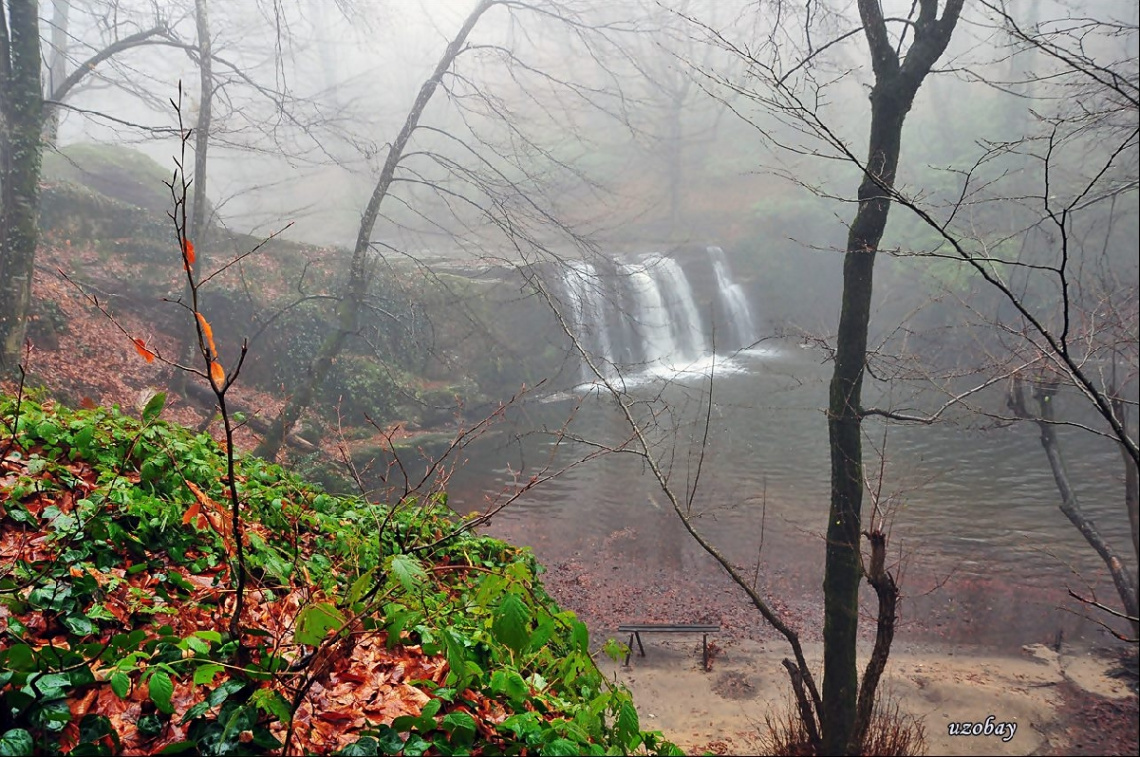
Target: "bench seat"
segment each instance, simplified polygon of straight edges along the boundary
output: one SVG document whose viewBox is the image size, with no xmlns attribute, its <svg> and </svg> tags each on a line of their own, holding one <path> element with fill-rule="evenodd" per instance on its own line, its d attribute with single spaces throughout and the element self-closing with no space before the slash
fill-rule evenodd
<svg viewBox="0 0 1140 757">
<path fill-rule="evenodd" d="M 703 665 L 706 671 L 709 670 L 708 642 L 707 637 L 709 633 L 717 633 L 721 630 L 719 625 L 703 624 L 650 624 L 623 624 L 618 627 L 619 633 L 629 633 L 630 635 L 625 665 L 629 665 L 634 641 L 636 640 L 640 656 L 645 657 L 645 651 L 641 639 L 641 633 L 700 633 L 703 637 Z"/>
</svg>

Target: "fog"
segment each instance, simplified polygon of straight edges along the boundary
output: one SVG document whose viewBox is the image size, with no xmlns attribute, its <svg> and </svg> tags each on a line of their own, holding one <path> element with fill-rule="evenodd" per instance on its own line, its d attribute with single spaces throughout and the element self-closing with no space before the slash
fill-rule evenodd
<svg viewBox="0 0 1140 757">
<path fill-rule="evenodd" d="M 718 245 L 734 257 L 750 296 L 763 300 L 766 329 L 827 339 L 834 328 L 844 237 L 852 214 L 869 127 L 872 71 L 854 7 L 847 5 L 722 2 L 539 0 L 493 3 L 477 19 L 413 128 L 367 241 L 378 254 L 507 264 Z M 212 85 L 206 178 L 194 177 L 194 140 L 187 143 L 186 170 L 206 189 L 211 223 L 237 234 L 272 235 L 343 249 L 353 247 L 381 168 L 424 86 L 476 4 L 456 1 L 143 2 L 94 0 L 41 5 L 46 92 L 78 70 L 86 72 L 58 103 L 59 136 L 48 149 L 67 161 L 68 148 L 83 143 L 128 145 L 171 172 L 181 149 L 178 129 L 194 130 L 201 110 L 197 18 L 208 11 Z M 1135 78 L 1137 47 L 1134 3 L 1097 3 L 1098 26 L 1086 23 L 1070 3 L 1036 2 L 1010 6 L 970 6 L 937 70 L 924 83 L 907 119 L 897 185 L 919 212 L 897 207 L 891 212 L 876 289 L 878 335 L 887 339 L 901 319 L 928 329 L 959 325 L 1002 306 L 950 250 L 940 224 L 981 252 L 1011 262 L 1009 283 L 1033 297 L 1058 297 L 1058 282 L 1024 265 L 1056 265 L 1057 208 L 1080 198 L 1063 219 L 1066 251 L 1126 282 L 1135 282 L 1135 109 L 1057 49 L 1078 51 L 1091 68 Z M 900 51 L 911 43 L 905 23 L 892 26 Z M 887 16 L 903 19 L 911 7 L 888 2 Z"/>
<path fill-rule="evenodd" d="M 403 503 L 447 491 L 457 512 L 513 505 L 501 520 L 544 561 L 568 566 L 628 548 L 674 587 L 672 611 L 736 588 L 707 590 L 724 577 L 679 525 L 696 523 L 723 546 L 728 563 L 776 566 L 767 589 L 817 599 L 838 472 L 847 465 L 871 529 L 884 528 L 916 562 L 915 595 L 933 636 L 1018 648 L 1043 632 L 1104 638 L 1098 624 L 1059 609 L 1071 571 L 1113 601 L 1140 548 L 1135 490 L 1140 270 L 1138 6 L 1124 0 L 969 1 L 944 51 L 926 47 L 947 4 L 932 1 L 578 0 L 46 0 L 39 4 L 44 120 L 11 88 L 0 120 L 0 370 L 15 365 L 72 405 L 124 404 L 170 387 L 178 422 L 224 433 L 259 456 L 287 462 L 330 487 Z M 1079 500 L 1119 554 L 1092 548 L 1075 528 Z M 634 592 L 643 611 L 657 600 L 624 580 L 610 612 Z M 414 457 L 432 472 L 414 487 L 404 461 Z M 1031 609 L 1011 620 L 1023 587 Z M 860 18 L 882 5 L 882 28 Z M 816 628 L 815 604 L 796 620 Z"/>
<path fill-rule="evenodd" d="M 415 149 L 437 152 L 451 167 L 410 159 L 416 177 L 398 188 L 399 203 L 376 233 L 389 243 L 448 254 L 503 242 L 481 239 L 478 208 L 489 200 L 463 173 L 510 165 L 519 192 L 604 245 L 623 241 L 674 243 L 692 240 L 738 241 L 743 235 L 825 249 L 839 246 L 842 225 L 806 230 L 782 211 L 788 204 L 829 210 L 819 196 L 850 198 L 859 173 L 836 149 L 771 105 L 749 66 L 788 65 L 826 40 L 857 28 L 851 9 L 818 15 L 807 34 L 796 10 L 743 3 L 537 2 L 494 7 L 481 19 L 445 83 L 449 92 L 431 101 Z M 350 245 L 378 167 L 419 89 L 473 4 L 460 2 L 230 2 L 210 8 L 211 42 L 217 64 L 209 196 L 221 224 L 263 234 L 291 221 L 290 236 L 319 244 Z M 902 179 L 935 203 L 951 200 L 958 186 L 952 171 L 966 170 L 985 152 L 978 146 L 1040 135 L 1049 106 L 1023 98 L 1035 75 L 1028 67 L 1053 64 L 1002 39 L 996 20 L 975 8 L 948 52 L 946 70 L 922 88 L 905 136 Z M 87 141 L 134 144 L 164 166 L 178 150 L 171 101 L 183 90 L 184 126 L 193 127 L 200 97 L 194 51 L 158 43 L 127 50 L 99 64 L 65 100 L 58 145 Z M 786 81 L 856 158 L 865 139 L 870 72 L 858 35 L 826 48 Z M 114 39 L 162 24 L 182 46 L 195 42 L 194 11 L 191 3 L 72 2 L 66 59 L 74 66 Z M 1092 39 L 1093 51 L 1117 59 L 1135 57 L 1135 35 Z M 1028 23 L 1066 16 L 1067 5 L 1027 4 Z M 457 209 L 434 191 L 436 182 L 460 189 L 474 206 Z M 1098 5 L 1106 17 L 1127 18 L 1133 6 Z M 51 4 L 44 4 L 44 35 L 49 37 Z"/>
</svg>

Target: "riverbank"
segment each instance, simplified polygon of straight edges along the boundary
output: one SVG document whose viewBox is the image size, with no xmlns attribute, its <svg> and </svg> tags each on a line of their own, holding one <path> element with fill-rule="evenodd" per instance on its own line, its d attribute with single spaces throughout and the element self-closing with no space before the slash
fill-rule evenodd
<svg viewBox="0 0 1140 757">
<path fill-rule="evenodd" d="M 1107 676 L 1122 646 L 1084 617 L 1059 610 L 1067 598 L 1062 585 L 1050 590 L 1018 586 L 997 576 L 987 581 L 971 576 L 927 574 L 914 564 L 904 576 L 900 623 L 882 691 L 924 724 L 930 754 L 1136 754 L 1137 748 L 1138 699 L 1127 681 Z M 745 754 L 764 753 L 759 739 L 766 715 L 779 715 L 788 704 L 789 686 L 780 662 L 788 653 L 786 642 L 765 624 L 737 586 L 700 549 L 669 540 L 669 549 L 658 539 L 629 527 L 600 537 L 561 532 L 534 518 L 497 519 L 489 531 L 514 543 L 531 546 L 548 569 L 542 580 L 561 606 L 574 610 L 590 627 L 592 639 L 628 641 L 616 628 L 626 622 L 711 623 L 721 627 L 711 672 L 701 669 L 700 637 L 645 636 L 646 658 L 634 656 L 629 668 L 605 661 L 606 674 L 629 686 L 647 727 L 657 729 L 691 753 Z M 754 575 L 775 609 L 797 630 L 817 671 L 821 654 L 822 605 L 811 538 L 784 552 L 799 554 L 799 560 L 767 560 Z M 1017 726 L 1009 740 L 984 735 L 986 717 Z M 950 736 L 950 723 L 980 723 L 982 736 Z M 870 647 L 873 624 L 864 623 L 864 655 Z M 873 608 L 873 597 L 867 596 L 863 606 Z"/>
<path fill-rule="evenodd" d="M 902 643 L 894 649 L 880 689 L 905 713 L 921 719 L 931 755 L 1136 754 L 1137 745 L 1137 699 L 1125 681 L 1106 675 L 1113 660 L 1066 646 L 1058 653 L 1043 645 L 1028 646 L 1020 656 L 993 656 L 978 648 Z M 645 637 L 646 657 L 633 656 L 628 667 L 607 660 L 603 668 L 608 675 L 631 688 L 645 727 L 658 729 L 689 753 L 763 754 L 764 718 L 781 714 L 790 704 L 788 682 L 780 662 L 788 653 L 786 645 L 739 639 L 720 640 L 709 672 L 702 668 L 700 639 Z M 820 644 L 807 644 L 805 654 L 817 668 L 823 651 Z M 964 724 L 971 724 L 971 735 L 950 735 Z"/>
</svg>

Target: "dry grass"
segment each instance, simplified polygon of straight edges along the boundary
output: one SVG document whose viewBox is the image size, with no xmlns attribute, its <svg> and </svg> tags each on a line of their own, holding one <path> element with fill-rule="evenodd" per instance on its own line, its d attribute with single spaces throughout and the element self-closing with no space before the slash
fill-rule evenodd
<svg viewBox="0 0 1140 757">
<path fill-rule="evenodd" d="M 901 712 L 897 702 L 888 699 L 877 702 L 870 726 L 860 753 L 866 755 L 918 756 L 927 754 L 925 730 L 921 721 L 913 716 Z M 761 735 L 762 750 L 764 754 L 786 757 L 812 757 L 816 755 L 794 702 L 789 702 L 779 713 L 766 715 Z"/>
</svg>

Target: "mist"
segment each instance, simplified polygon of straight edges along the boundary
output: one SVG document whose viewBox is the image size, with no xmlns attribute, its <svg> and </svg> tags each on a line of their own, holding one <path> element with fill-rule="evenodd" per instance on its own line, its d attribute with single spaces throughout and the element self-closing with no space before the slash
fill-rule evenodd
<svg viewBox="0 0 1140 757">
<path fill-rule="evenodd" d="M 5 395 L 36 385 L 64 406 L 154 409 L 234 450 L 289 467 L 328 490 L 380 504 L 439 503 L 464 526 L 410 550 L 416 556 L 475 528 L 529 548 L 550 568 L 549 586 L 597 635 L 632 625 L 713 626 L 738 642 L 791 644 L 798 710 L 817 752 L 845 750 L 868 735 L 854 723 L 859 618 L 879 643 L 863 676 L 873 696 L 896 630 L 903 643 L 971 644 L 999 656 L 1093 647 L 1136 635 L 1137 471 L 1140 114 L 1138 4 L 1121 0 L 960 1 L 550 0 L 5 0 L 0 121 L 0 346 Z M 797 637 L 819 645 L 833 682 L 819 695 Z M 954 728 L 979 713 L 950 713 Z"/>
</svg>

